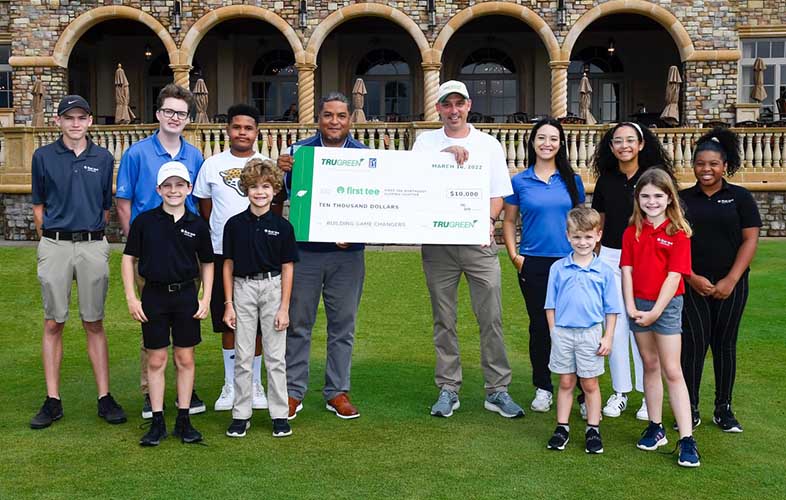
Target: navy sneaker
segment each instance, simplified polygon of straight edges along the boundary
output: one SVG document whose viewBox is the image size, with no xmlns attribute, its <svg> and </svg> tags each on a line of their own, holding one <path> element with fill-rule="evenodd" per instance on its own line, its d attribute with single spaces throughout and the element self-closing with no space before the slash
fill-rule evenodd
<svg viewBox="0 0 786 500">
<path fill-rule="evenodd" d="M 238 438 L 246 436 L 246 432 L 250 427 L 250 419 L 233 419 L 226 433 L 227 437 L 236 437 Z"/>
<path fill-rule="evenodd" d="M 272 419 L 272 423 L 273 431 L 272 435 L 275 437 L 286 437 L 292 435 L 292 430 L 287 418 L 282 418 L 278 419 Z"/>
<path fill-rule="evenodd" d="M 741 425 L 737 420 L 731 408 L 730 404 L 716 406 L 713 418 L 713 422 L 720 427 L 723 432 L 732 433 L 740 433 L 744 431 Z"/>
<path fill-rule="evenodd" d="M 642 433 L 642 438 L 638 441 L 637 446 L 640 449 L 648 451 L 653 451 L 662 446 L 669 444 L 665 434 L 665 430 L 662 424 L 657 424 L 650 422 L 647 428 Z"/>
<path fill-rule="evenodd" d="M 63 409 L 61 400 L 55 398 L 47 397 L 40 410 L 30 421 L 30 427 L 33 429 L 42 429 L 50 426 L 55 421 L 63 417 Z"/>
<path fill-rule="evenodd" d="M 685 467 L 700 467 L 700 457 L 695 439 L 690 435 L 679 440 L 678 445 L 679 450 L 678 465 Z"/>
<path fill-rule="evenodd" d="M 602 454 L 604 451 L 602 442 L 601 437 L 599 431 L 593 428 L 591 428 L 586 431 L 585 438 L 585 452 L 589 454 Z"/>
<path fill-rule="evenodd" d="M 446 389 L 442 389 L 439 394 L 437 402 L 431 407 L 431 415 L 435 416 L 444 417 L 446 418 L 452 416 L 454 410 L 459 409 L 460 405 L 457 393 Z"/>
<path fill-rule="evenodd" d="M 566 445 L 569 441 L 569 432 L 563 425 L 558 425 L 555 430 L 553 435 L 548 442 L 547 447 L 548 449 L 561 451 L 565 449 Z"/>
</svg>

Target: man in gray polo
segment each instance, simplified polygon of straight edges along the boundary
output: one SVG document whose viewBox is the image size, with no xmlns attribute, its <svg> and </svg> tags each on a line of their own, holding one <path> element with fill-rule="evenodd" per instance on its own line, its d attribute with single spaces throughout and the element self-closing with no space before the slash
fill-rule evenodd
<svg viewBox="0 0 786 500">
<path fill-rule="evenodd" d="M 47 394 L 44 404 L 30 422 L 31 429 L 46 428 L 64 415 L 60 395 L 60 368 L 63 356 L 63 330 L 68 316 L 72 282 L 76 279 L 79 298 L 79 312 L 87 338 L 88 354 L 92 366 L 98 393 L 98 416 L 113 424 L 126 422 L 126 415 L 109 392 L 108 346 L 103 323 L 105 301 L 108 288 L 110 250 L 104 232 L 112 202 L 113 157 L 109 151 L 93 143 L 87 136 L 88 127 L 93 123 L 89 104 L 79 95 L 63 97 L 58 108 L 56 122 L 62 134 L 55 142 L 41 147 L 34 152 L 32 160 L 32 199 L 35 226 L 40 240 L 38 247 L 38 277 L 41 284 L 45 319 L 42 346 L 42 356 Z"/>
</svg>

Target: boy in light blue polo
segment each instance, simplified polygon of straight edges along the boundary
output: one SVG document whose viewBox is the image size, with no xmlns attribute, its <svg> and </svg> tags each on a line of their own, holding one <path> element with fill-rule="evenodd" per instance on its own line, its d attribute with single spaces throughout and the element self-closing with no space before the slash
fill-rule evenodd
<svg viewBox="0 0 786 500">
<path fill-rule="evenodd" d="M 544 309 L 551 334 L 551 347 L 549 369 L 560 376 L 557 404 L 557 426 L 547 446 L 551 450 L 563 450 L 569 439 L 569 418 L 577 376 L 585 392 L 588 416 L 585 437 L 585 452 L 592 454 L 604 453 L 599 430 L 601 410 L 601 396 L 597 378 L 604 373 L 604 357 L 610 353 L 617 315 L 624 312 L 616 294 L 613 270 L 593 253 L 601 237 L 601 222 L 599 213 L 591 208 L 577 207 L 567 213 L 567 236 L 573 251 L 567 256 L 555 262 L 550 269 Z"/>
</svg>

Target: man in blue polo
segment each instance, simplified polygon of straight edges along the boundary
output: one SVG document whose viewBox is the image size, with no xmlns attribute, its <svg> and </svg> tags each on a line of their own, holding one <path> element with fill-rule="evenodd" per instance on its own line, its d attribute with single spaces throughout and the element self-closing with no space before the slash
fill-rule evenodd
<svg viewBox="0 0 786 500">
<path fill-rule="evenodd" d="M 160 126 L 158 132 L 132 145 L 122 157 L 117 178 L 117 208 L 118 216 L 123 233 L 128 236 L 130 224 L 140 213 L 158 207 L 163 201 L 156 191 L 158 171 L 163 164 L 172 161 L 182 162 L 187 168 L 191 179 L 195 179 L 203 162 L 202 154 L 182 137 L 182 133 L 194 108 L 194 98 L 189 90 L 174 84 L 169 84 L 162 89 L 158 96 L 156 116 Z M 142 417 L 148 419 L 153 417 L 148 393 L 147 368 L 147 352 L 142 344 L 140 355 L 141 374 L 140 379 L 141 390 L 145 396 Z M 205 405 L 194 392 L 191 399 L 190 414 L 205 412 Z M 190 194 L 186 201 L 186 208 L 193 213 L 199 215 L 196 200 Z M 135 272 L 135 279 L 140 296 L 145 281 Z"/>
<path fill-rule="evenodd" d="M 62 135 L 53 143 L 41 147 L 34 152 L 32 160 L 32 198 L 35 227 L 40 239 L 38 247 L 38 277 L 41 284 L 45 319 L 42 343 L 42 358 L 46 383 L 47 397 L 41 409 L 30 422 L 31 429 L 43 429 L 63 417 L 60 389 L 60 368 L 63 356 L 63 330 L 68 316 L 72 282 L 76 279 L 79 298 L 79 312 L 86 335 L 88 348 L 98 393 L 98 415 L 113 424 L 126 422 L 126 415 L 109 392 L 108 346 L 103 321 L 109 274 L 109 246 L 103 233 L 112 203 L 113 157 L 109 151 L 94 144 L 87 136 L 88 127 L 93 123 L 89 104 L 81 96 L 71 95 L 60 100 L 56 120 Z"/>
<path fill-rule="evenodd" d="M 364 259 L 364 245 L 359 243 L 313 243 L 303 242 L 298 244 L 300 260 L 295 267 L 290 308 L 290 325 L 287 332 L 286 358 L 289 411 L 289 420 L 294 419 L 301 409 L 308 382 L 311 336 L 321 295 L 324 301 L 327 320 L 327 360 L 323 393 L 327 409 L 343 419 L 359 418 L 359 413 L 349 400 L 351 359 L 354 342 L 355 322 L 365 274 Z M 318 108 L 318 134 L 299 142 L 295 146 L 366 148 L 363 144 L 351 137 L 348 99 L 342 94 L 335 92 L 321 98 Z M 290 189 L 293 159 L 291 155 L 280 155 L 277 164 L 286 174 L 286 186 Z"/>
</svg>

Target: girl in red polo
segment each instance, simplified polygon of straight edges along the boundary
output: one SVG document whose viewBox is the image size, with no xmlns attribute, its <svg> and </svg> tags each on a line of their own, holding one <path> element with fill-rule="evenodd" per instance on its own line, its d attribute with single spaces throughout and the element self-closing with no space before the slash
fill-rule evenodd
<svg viewBox="0 0 786 500">
<path fill-rule="evenodd" d="M 689 397 L 681 366 L 681 316 L 684 290 L 683 275 L 691 274 L 690 241 L 691 229 L 683 214 L 675 184 L 666 172 L 659 169 L 650 169 L 642 174 L 634 190 L 634 207 L 630 225 L 623 234 L 620 264 L 622 275 L 623 293 L 631 330 L 635 333 L 636 340 L 644 365 L 644 388 L 651 422 L 636 445 L 642 450 L 654 450 L 668 443 L 662 420 L 663 387 L 661 372 L 665 375 L 670 397 L 670 401 L 680 435 L 678 465 L 697 468 L 700 464 L 696 443 L 693 437 Z"/>
</svg>

